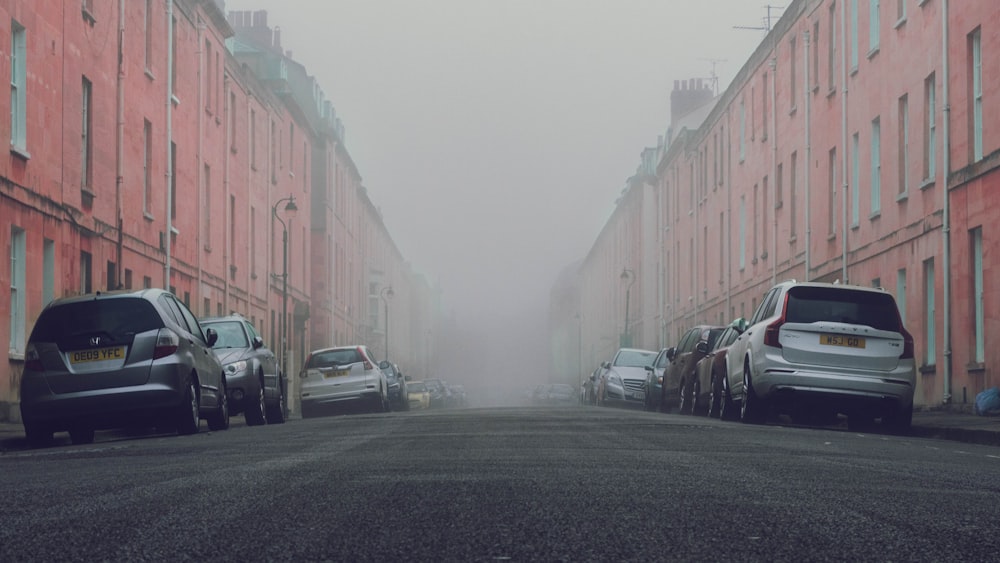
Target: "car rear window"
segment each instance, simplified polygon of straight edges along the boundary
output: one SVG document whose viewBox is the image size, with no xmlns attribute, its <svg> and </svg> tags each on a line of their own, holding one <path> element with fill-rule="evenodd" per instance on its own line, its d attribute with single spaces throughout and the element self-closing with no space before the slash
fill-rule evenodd
<svg viewBox="0 0 1000 563">
<path fill-rule="evenodd" d="M 363 361 L 361 354 L 355 349 L 339 349 L 316 353 L 311 356 L 306 366 L 308 368 L 316 368 L 346 365 Z"/>
<path fill-rule="evenodd" d="M 83 335 L 102 335 L 116 339 L 164 327 L 158 313 L 151 303 L 141 298 L 112 298 L 65 303 L 45 309 L 37 321 L 32 331 L 31 340 L 38 342 L 59 342 L 68 337 Z"/>
<path fill-rule="evenodd" d="M 216 331 L 218 336 L 213 348 L 217 349 L 230 348 L 249 348 L 250 345 L 241 322 L 237 321 L 228 321 L 224 322 L 204 323 L 205 328 L 211 328 Z"/>
<path fill-rule="evenodd" d="M 787 307 L 785 313 L 785 322 L 802 323 L 811 323 L 821 321 L 829 321 L 869 326 L 876 329 L 899 332 L 900 322 L 897 306 L 890 294 L 867 291 L 859 291 L 842 288 L 834 289 L 819 287 L 796 287 L 789 290 Z"/>
</svg>

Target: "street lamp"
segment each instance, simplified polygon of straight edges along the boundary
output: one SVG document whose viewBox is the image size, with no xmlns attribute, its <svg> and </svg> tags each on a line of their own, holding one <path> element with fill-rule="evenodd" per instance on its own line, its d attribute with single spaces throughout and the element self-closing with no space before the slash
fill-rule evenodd
<svg viewBox="0 0 1000 563">
<path fill-rule="evenodd" d="M 380 290 L 380 296 L 384 303 L 385 319 L 385 327 L 384 331 L 385 341 L 385 360 L 388 361 L 389 353 L 389 324 L 388 301 L 394 296 L 394 292 L 391 286 L 386 286 Z"/>
<path fill-rule="evenodd" d="M 287 269 L 288 255 L 288 235 L 287 226 L 284 220 L 278 215 L 278 207 L 283 202 L 287 202 L 284 207 L 284 211 L 289 221 L 297 214 L 298 209 L 294 200 L 294 195 L 279 199 L 272 208 L 272 215 L 282 226 L 282 294 L 281 352 L 281 359 L 282 373 L 287 373 L 287 304 L 288 291 L 287 284 L 288 273 Z"/>
<path fill-rule="evenodd" d="M 631 337 L 629 327 L 630 290 L 635 281 L 635 274 L 631 269 L 623 268 L 620 279 L 624 281 L 629 279 L 629 283 L 626 290 L 625 315 L 625 320 L 624 331 L 621 340 L 621 347 L 631 347 Z"/>
</svg>

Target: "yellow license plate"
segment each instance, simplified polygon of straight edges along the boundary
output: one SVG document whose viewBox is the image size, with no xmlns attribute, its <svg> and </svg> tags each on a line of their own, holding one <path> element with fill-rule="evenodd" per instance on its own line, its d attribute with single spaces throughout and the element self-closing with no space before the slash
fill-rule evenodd
<svg viewBox="0 0 1000 563">
<path fill-rule="evenodd" d="M 866 346 L 865 339 L 862 337 L 842 335 L 821 334 L 820 337 L 820 344 L 825 345 L 830 345 L 864 349 Z"/>
<path fill-rule="evenodd" d="M 118 347 L 112 347 L 89 350 L 75 351 L 69 353 L 69 359 L 71 364 L 76 364 L 99 361 L 118 360 L 123 360 L 125 353 L 125 347 L 120 346 Z"/>
<path fill-rule="evenodd" d="M 331 378 L 340 377 L 348 375 L 349 370 L 332 370 L 324 373 L 324 378 Z"/>
</svg>

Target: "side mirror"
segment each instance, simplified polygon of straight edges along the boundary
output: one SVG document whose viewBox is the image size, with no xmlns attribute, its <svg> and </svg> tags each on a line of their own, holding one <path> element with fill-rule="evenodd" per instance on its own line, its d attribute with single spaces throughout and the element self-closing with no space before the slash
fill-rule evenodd
<svg viewBox="0 0 1000 563">
<path fill-rule="evenodd" d="M 645 371 L 652 373 L 654 371 L 654 367 L 650 365 L 646 365 L 648 366 L 644 366 Z"/>
<path fill-rule="evenodd" d="M 666 353 L 668 360 L 673 361 L 676 351 L 675 347 L 669 347 Z"/>
<path fill-rule="evenodd" d="M 602 369 L 606 369 L 604 370 L 610 369 L 610 362 L 606 361 L 601 364 Z"/>
<path fill-rule="evenodd" d="M 407 381 L 411 381 L 412 379 L 412 377 L 407 375 L 408 376 L 404 376 L 404 380 Z"/>
<path fill-rule="evenodd" d="M 707 341 L 701 339 L 696 345 L 696 351 L 700 354 L 704 355 L 708 353 L 709 349 Z"/>
<path fill-rule="evenodd" d="M 212 328 L 208 328 L 205 330 L 206 336 L 206 342 L 209 347 L 214 346 L 218 339 L 218 334 L 216 330 Z"/>
<path fill-rule="evenodd" d="M 263 347 L 264 343 L 262 337 L 258 336 L 255 336 L 252 341 L 252 345 L 255 350 Z"/>
<path fill-rule="evenodd" d="M 748 326 L 748 321 L 743 318 L 738 318 L 731 323 L 731 325 L 737 332 L 741 334 L 747 330 Z"/>
<path fill-rule="evenodd" d="M 379 369 L 386 369 L 390 367 L 390 363 L 386 360 L 382 360 L 378 365 Z"/>
</svg>

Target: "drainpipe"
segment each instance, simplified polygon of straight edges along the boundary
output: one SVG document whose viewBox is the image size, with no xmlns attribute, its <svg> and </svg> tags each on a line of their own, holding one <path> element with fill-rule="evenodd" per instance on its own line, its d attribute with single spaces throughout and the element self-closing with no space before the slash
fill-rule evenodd
<svg viewBox="0 0 1000 563">
<path fill-rule="evenodd" d="M 777 251 L 777 241 L 778 225 L 776 209 L 774 205 L 776 201 L 778 144 L 777 139 L 777 125 L 776 88 L 776 45 L 772 52 L 772 57 L 770 61 L 771 77 L 770 99 L 771 111 L 771 145 L 772 163 L 771 170 L 772 208 L 771 212 L 772 220 L 772 252 L 771 256 L 772 264 L 771 286 L 776 285 L 778 264 Z"/>
<path fill-rule="evenodd" d="M 842 205 L 842 226 L 841 237 L 842 249 L 841 272 L 841 282 L 848 283 L 848 243 L 847 239 L 848 233 L 848 214 L 847 210 L 848 200 L 848 172 L 847 153 L 848 149 L 847 114 L 848 107 L 847 62 L 847 42 L 846 38 L 847 2 L 842 2 L 841 39 L 842 50 L 841 55 L 841 74 L 842 88 L 841 107 L 842 151 L 841 159 L 842 165 L 842 191 L 841 195 Z M 855 185 L 853 189 L 859 189 Z M 831 166 L 836 165 L 831 162 Z"/>
<path fill-rule="evenodd" d="M 173 191 L 172 162 L 174 157 L 171 145 L 172 141 L 173 68 L 173 37 L 174 33 L 173 14 L 173 0 L 167 0 L 167 10 L 166 17 L 167 25 L 166 112 L 166 151 L 167 155 L 166 164 L 166 215 L 165 250 L 164 289 L 169 290 L 171 274 L 171 243 L 173 226 L 172 221 L 171 206 L 174 196 Z"/>
<path fill-rule="evenodd" d="M 808 29 L 803 33 L 805 51 L 804 64 L 805 90 L 805 144 L 806 154 L 804 170 L 805 204 L 806 249 L 805 254 L 805 281 L 810 281 L 811 277 L 811 207 L 810 165 L 812 161 L 811 152 L 811 104 L 809 66 L 811 46 L 810 42 L 811 36 Z"/>
<path fill-rule="evenodd" d="M 943 334 L 944 354 L 943 392 L 942 403 L 948 405 L 951 401 L 952 372 L 951 331 L 951 277 L 950 270 L 951 258 L 949 177 L 950 173 L 950 134 L 949 63 L 949 4 L 948 0 L 942 0 L 942 56 L 943 78 L 942 82 L 943 106 L 942 177 L 943 193 L 943 262 L 942 266 L 944 302 Z"/>
<path fill-rule="evenodd" d="M 122 278 L 123 264 L 123 187 L 124 165 L 124 124 L 125 120 L 124 109 L 124 81 L 125 73 L 124 66 L 125 6 L 125 0 L 118 0 L 119 15 L 118 36 L 118 69 L 116 87 L 117 124 L 116 133 L 116 213 L 117 233 L 116 256 L 116 282 L 120 288 L 123 284 Z"/>
<path fill-rule="evenodd" d="M 228 110 L 223 114 L 224 124 L 224 145 L 222 149 L 223 167 L 223 184 L 224 202 L 228 203 L 230 196 L 230 162 L 229 151 L 233 141 L 232 134 L 234 133 L 229 126 L 232 121 L 231 115 L 236 109 L 230 105 L 229 78 L 224 71 L 223 100 L 223 106 Z M 231 310 L 229 304 L 230 283 L 229 277 L 225 275 L 225 270 L 228 266 L 228 261 L 224 259 L 223 275 L 223 311 Z M 249 294 L 253 294 L 250 268 L 248 268 L 246 285 Z M 248 315 L 252 314 L 252 298 L 248 298 L 247 309 Z M 224 253 L 228 251 L 229 245 L 227 240 L 225 246 Z M 249 237 L 254 237 L 255 233 L 249 231 Z M 227 238 L 229 229 L 225 229 Z M 252 245 L 248 240 L 248 247 Z M 248 219 L 247 225 L 251 224 Z"/>
<path fill-rule="evenodd" d="M 205 25 L 199 13 L 196 20 L 198 45 L 196 51 L 198 58 L 198 71 L 197 75 L 198 91 L 198 104 L 196 108 L 198 133 L 197 152 L 196 158 L 199 196 L 196 208 L 200 211 L 198 219 L 198 238 L 196 242 L 197 260 L 197 285 L 194 304 L 197 309 L 198 297 L 202 297 L 204 274 L 203 270 L 204 250 L 203 241 L 209 240 L 203 215 L 207 206 L 207 195 L 206 184 L 208 180 L 204 172 L 204 143 L 205 131 L 204 116 L 207 96 L 212 93 L 205 91 L 204 84 L 205 71 L 206 67 L 205 58 L 208 54 L 204 49 L 204 33 Z M 223 278 L 228 279 L 224 272 Z M 228 217 L 224 212 L 223 217 Z M 211 313 L 207 311 L 206 315 Z"/>
</svg>

